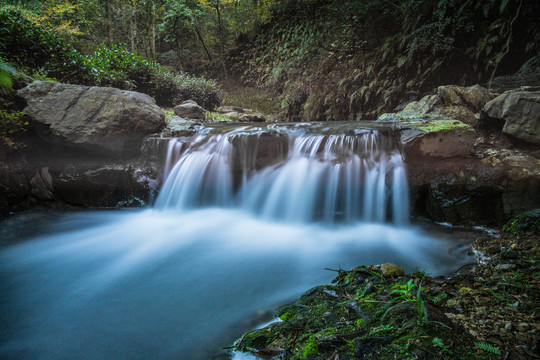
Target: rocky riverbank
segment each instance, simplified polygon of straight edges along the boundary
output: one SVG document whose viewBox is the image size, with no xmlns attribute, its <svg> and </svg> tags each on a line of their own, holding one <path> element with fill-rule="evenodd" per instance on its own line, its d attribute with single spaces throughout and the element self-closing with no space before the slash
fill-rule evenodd
<svg viewBox="0 0 540 360">
<path fill-rule="evenodd" d="M 528 213 L 506 225 L 500 236 L 493 238 L 478 238 L 472 247 L 478 261 L 473 268 L 447 278 L 433 277 L 421 271 L 406 275 L 399 266 L 391 264 L 361 266 L 348 270 L 339 269 L 331 285 L 324 285 L 311 289 L 297 301 L 278 310 L 276 314 L 280 321 L 246 334 L 234 344 L 234 349 L 239 352 L 251 353 L 262 359 L 322 359 L 326 360 L 365 359 L 534 359 L 539 357 L 539 283 L 540 275 L 538 238 L 540 223 L 540 209 Z"/>
<path fill-rule="evenodd" d="M 191 101 L 174 107 L 174 114 L 167 117 L 151 98 L 142 94 L 114 89 L 60 84 L 38 81 L 19 91 L 20 100 L 25 102 L 30 130 L 20 140 L 23 146 L 17 150 L 0 148 L 0 214 L 33 208 L 66 207 L 108 207 L 139 206 L 151 203 L 162 182 L 163 165 L 169 137 L 182 137 L 187 143 L 201 126 L 216 126 L 216 122 L 224 122 L 229 126 L 256 126 L 268 132 L 270 142 L 261 148 L 257 145 L 263 137 L 256 135 L 252 151 L 256 157 L 267 157 L 279 150 L 267 149 L 269 145 L 287 143 L 288 139 L 278 134 L 266 118 L 237 107 L 218 108 L 221 113 L 209 113 Z M 472 87 L 442 86 L 435 93 L 408 105 L 399 113 L 382 115 L 377 122 L 327 123 L 336 131 L 353 131 L 355 125 L 370 124 L 394 129 L 404 157 L 411 195 L 411 212 L 434 220 L 460 224 L 497 226 L 519 213 L 537 207 L 540 202 L 540 155 L 536 145 L 540 138 L 537 119 L 540 103 L 539 91 L 518 89 L 497 96 L 477 85 Z M 263 159 L 257 159 L 256 164 L 269 164 Z"/>
</svg>

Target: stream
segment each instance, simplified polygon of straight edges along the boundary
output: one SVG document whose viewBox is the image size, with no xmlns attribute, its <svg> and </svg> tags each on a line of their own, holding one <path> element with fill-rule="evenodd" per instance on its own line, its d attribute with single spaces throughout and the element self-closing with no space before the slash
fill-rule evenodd
<svg viewBox="0 0 540 360">
<path fill-rule="evenodd" d="M 268 320 L 273 309 L 296 298 L 311 287 L 329 282 L 336 273 L 324 269 L 346 269 L 362 264 L 397 263 L 407 271 L 425 270 L 435 275 L 451 273 L 472 260 L 466 252 L 468 243 L 478 236 L 478 232 L 427 224 L 410 224 L 406 178 L 400 152 L 390 131 L 363 128 L 339 134 L 295 126 L 267 130 L 243 128 L 217 133 L 202 128 L 190 141 L 171 139 L 165 167 L 167 177 L 153 208 L 134 210 L 46 211 L 15 215 L 2 222 L 0 250 L 0 359 L 227 359 L 225 348 L 244 332 Z"/>
</svg>

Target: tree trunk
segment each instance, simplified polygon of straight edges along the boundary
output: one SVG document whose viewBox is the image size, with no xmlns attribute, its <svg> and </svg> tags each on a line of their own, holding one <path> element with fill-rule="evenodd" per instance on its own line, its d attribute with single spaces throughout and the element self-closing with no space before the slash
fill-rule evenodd
<svg viewBox="0 0 540 360">
<path fill-rule="evenodd" d="M 194 26 L 195 31 L 202 45 L 209 60 L 210 61 L 214 60 L 212 58 L 212 57 L 207 48 L 203 38 L 197 26 Z"/>
<path fill-rule="evenodd" d="M 215 5 L 216 13 L 217 11 L 218 29 L 220 41 L 219 48 L 221 62 L 225 77 L 226 80 L 228 80 L 228 75 L 224 59 L 224 32 L 221 14 L 220 9 L 220 5 L 219 1 L 216 1 Z"/>
<path fill-rule="evenodd" d="M 153 61 L 156 61 L 156 34 L 155 13 L 155 6 L 154 2 L 152 2 L 151 7 L 151 32 L 150 47 L 151 57 Z"/>
<path fill-rule="evenodd" d="M 106 0 L 106 4 L 105 5 L 107 24 L 106 23 L 107 30 L 108 44 L 111 45 L 113 44 L 113 25 L 112 12 L 113 14 L 112 1 L 110 0 Z"/>
<path fill-rule="evenodd" d="M 177 26 L 178 22 L 178 17 L 175 18 L 175 24 L 174 22 L 173 28 L 175 36 L 176 44 L 176 50 L 178 61 L 178 66 L 179 70 L 183 71 L 183 68 L 181 60 L 181 43 L 179 34 L 179 30 Z"/>
<path fill-rule="evenodd" d="M 137 29 L 136 12 L 136 8 L 135 6 L 131 6 L 130 17 L 130 29 L 129 36 L 131 48 L 132 53 L 136 53 L 137 48 L 136 43 Z"/>
</svg>

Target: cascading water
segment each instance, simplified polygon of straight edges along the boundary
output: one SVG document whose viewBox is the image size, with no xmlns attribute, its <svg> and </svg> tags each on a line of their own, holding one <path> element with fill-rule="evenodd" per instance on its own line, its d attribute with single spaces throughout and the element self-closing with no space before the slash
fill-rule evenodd
<svg viewBox="0 0 540 360">
<path fill-rule="evenodd" d="M 299 134 L 281 129 L 276 136 L 284 137 L 288 156 L 276 157 L 277 162 L 258 171 L 253 170 L 257 161 L 261 129 L 250 133 L 242 129 L 219 135 L 199 135 L 185 150 L 176 139 L 170 142 L 167 158 L 167 179 L 156 203 L 156 208 L 186 210 L 204 206 L 220 206 L 244 208 L 269 220 L 306 223 L 320 221 L 330 224 L 341 222 L 349 223 L 356 220 L 381 223 L 389 220 L 395 224 L 403 225 L 408 223 L 408 191 L 403 162 L 398 148 L 390 135 L 374 130 L 358 130 L 353 134 Z M 235 168 L 240 170 L 240 183 L 235 185 L 233 173 Z M 234 151 L 241 152 L 240 164 L 234 164 Z M 245 145 L 254 142 L 249 148 Z"/>
<path fill-rule="evenodd" d="M 244 127 L 231 130 L 204 128 L 190 140 L 171 139 L 165 165 L 166 179 L 154 209 L 123 211 L 103 211 L 24 214 L 3 222 L 1 230 L 4 240 L 0 253 L 0 359 L 76 359 L 180 359 L 191 360 L 212 358 L 250 326 L 243 321 L 262 309 L 269 309 L 295 298 L 311 287 L 330 281 L 333 275 L 323 268 L 348 268 L 361 264 L 392 262 L 402 265 L 408 272 L 418 267 L 439 274 L 459 267 L 469 259 L 461 251 L 448 251 L 456 243 L 437 239 L 408 224 L 408 203 L 405 171 L 391 131 L 383 128 L 361 129 L 356 122 L 343 131 L 337 124 L 327 128 L 315 124 L 261 128 Z"/>
</svg>

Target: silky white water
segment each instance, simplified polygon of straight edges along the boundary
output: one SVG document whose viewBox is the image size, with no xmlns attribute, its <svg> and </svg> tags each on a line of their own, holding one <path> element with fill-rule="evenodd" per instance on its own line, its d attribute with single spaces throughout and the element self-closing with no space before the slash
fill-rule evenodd
<svg viewBox="0 0 540 360">
<path fill-rule="evenodd" d="M 409 271 L 419 268 L 438 274 L 456 269 L 469 259 L 448 240 L 435 238 L 408 224 L 406 180 L 399 152 L 376 139 L 378 134 L 368 130 L 349 137 L 287 133 L 281 149 L 265 150 L 261 141 L 255 151 L 251 145 L 260 142 L 244 136 L 247 130 L 217 135 L 202 134 L 187 145 L 172 141 L 166 169 L 168 176 L 153 210 L 70 212 L 39 216 L 22 215 L 4 222 L 2 231 L 8 240 L 0 250 L 0 359 L 210 359 L 250 327 L 245 321 L 261 310 L 266 310 L 293 299 L 311 287 L 330 281 L 334 274 L 323 268 L 348 268 L 361 264 L 395 262 Z M 22 229 L 26 234 L 19 239 L 13 234 Z M 252 155 L 240 154 L 248 148 Z M 282 132 L 270 140 L 281 139 Z M 273 159 L 260 158 L 270 153 Z"/>
</svg>

